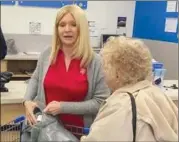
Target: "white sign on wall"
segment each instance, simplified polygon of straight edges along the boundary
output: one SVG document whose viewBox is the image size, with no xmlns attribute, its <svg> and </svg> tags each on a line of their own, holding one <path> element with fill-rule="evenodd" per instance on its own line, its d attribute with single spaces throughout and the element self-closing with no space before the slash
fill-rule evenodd
<svg viewBox="0 0 179 142">
<path fill-rule="evenodd" d="M 41 23 L 39 22 L 29 22 L 29 33 L 32 34 L 41 34 Z"/>
<path fill-rule="evenodd" d="M 177 10 L 177 1 L 167 1 L 167 5 L 166 12 L 176 12 Z"/>
<path fill-rule="evenodd" d="M 99 30 L 97 24 L 97 22 L 95 21 L 88 21 L 89 28 L 90 36 L 91 37 L 98 37 L 99 35 Z"/>
<path fill-rule="evenodd" d="M 177 18 L 166 18 L 165 27 L 165 32 L 177 33 L 175 32 L 177 32 L 177 28 L 178 20 Z"/>
</svg>

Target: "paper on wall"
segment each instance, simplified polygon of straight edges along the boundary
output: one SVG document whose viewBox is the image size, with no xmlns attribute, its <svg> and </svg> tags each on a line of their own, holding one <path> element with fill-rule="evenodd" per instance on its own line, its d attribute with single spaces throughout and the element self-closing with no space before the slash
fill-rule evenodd
<svg viewBox="0 0 179 142">
<path fill-rule="evenodd" d="M 166 18 L 165 25 L 165 32 L 169 32 L 176 33 L 177 32 L 177 28 L 178 20 L 177 18 Z"/>
<path fill-rule="evenodd" d="M 97 25 L 96 26 L 96 21 L 88 21 L 89 28 L 90 27 L 96 27 Z"/>
<path fill-rule="evenodd" d="M 90 37 L 98 37 L 99 35 L 99 30 L 98 29 L 94 27 L 90 27 L 89 29 L 90 35 Z"/>
<path fill-rule="evenodd" d="M 29 33 L 32 34 L 41 34 L 41 23 L 39 22 L 29 22 Z"/>
<path fill-rule="evenodd" d="M 126 35 L 126 27 L 120 27 L 122 28 L 117 28 L 116 30 L 116 34 L 121 35 Z"/>
<path fill-rule="evenodd" d="M 99 30 L 97 25 L 97 21 L 88 21 L 89 28 L 90 36 L 91 37 L 98 37 L 99 35 Z"/>
<path fill-rule="evenodd" d="M 177 2 L 175 1 L 167 1 L 167 7 L 166 12 L 176 12 Z"/>
</svg>

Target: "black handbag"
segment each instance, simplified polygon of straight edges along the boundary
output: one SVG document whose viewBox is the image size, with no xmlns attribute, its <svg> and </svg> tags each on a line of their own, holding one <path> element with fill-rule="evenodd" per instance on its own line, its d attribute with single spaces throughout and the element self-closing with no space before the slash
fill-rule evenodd
<svg viewBox="0 0 179 142">
<path fill-rule="evenodd" d="M 129 92 L 127 92 L 130 97 L 132 109 L 132 120 L 133 134 L 133 142 L 137 141 L 136 140 L 136 129 L 137 117 L 136 104 L 134 96 Z"/>
</svg>

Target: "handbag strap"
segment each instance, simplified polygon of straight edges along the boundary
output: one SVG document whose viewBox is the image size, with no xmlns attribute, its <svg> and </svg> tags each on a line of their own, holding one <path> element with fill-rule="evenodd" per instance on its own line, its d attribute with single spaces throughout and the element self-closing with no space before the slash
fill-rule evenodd
<svg viewBox="0 0 179 142">
<path fill-rule="evenodd" d="M 133 142 L 137 141 L 136 140 L 136 128 L 137 118 L 136 105 L 135 99 L 133 95 L 129 92 L 126 92 L 129 94 L 131 102 L 132 108 L 132 119 L 133 133 Z"/>
</svg>

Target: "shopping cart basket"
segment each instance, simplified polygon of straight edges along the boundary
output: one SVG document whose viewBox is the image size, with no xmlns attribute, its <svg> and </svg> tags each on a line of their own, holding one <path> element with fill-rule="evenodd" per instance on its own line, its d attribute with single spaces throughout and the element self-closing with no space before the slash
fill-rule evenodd
<svg viewBox="0 0 179 142">
<path fill-rule="evenodd" d="M 23 122 L 25 121 L 25 116 L 20 116 L 15 119 L 11 121 L 6 124 L 1 126 L 1 142 L 21 142 L 21 136 L 24 131 L 25 133 L 25 129 L 27 128 L 22 129 Z M 65 128 L 71 132 L 71 133 L 79 138 L 84 135 L 87 135 L 89 132 L 89 128 L 82 127 L 78 127 L 73 125 L 65 125 Z"/>
<path fill-rule="evenodd" d="M 22 130 L 22 125 L 25 119 L 25 117 L 24 116 L 20 116 L 15 119 L 9 122 L 4 125 L 1 126 L 1 142 L 20 142 L 20 138 Z"/>
<path fill-rule="evenodd" d="M 88 135 L 89 132 L 89 128 L 75 126 L 73 125 L 65 125 L 65 128 L 69 131 L 79 139 L 82 137 L 80 136 L 87 135 Z"/>
</svg>

